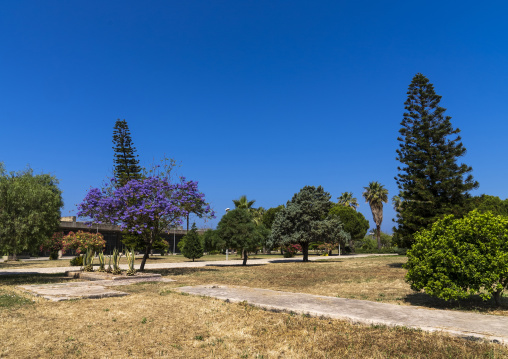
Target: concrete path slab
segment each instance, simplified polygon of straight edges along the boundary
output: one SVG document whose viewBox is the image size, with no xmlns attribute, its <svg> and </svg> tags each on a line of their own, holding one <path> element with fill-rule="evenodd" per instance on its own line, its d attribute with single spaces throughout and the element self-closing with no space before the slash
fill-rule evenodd
<svg viewBox="0 0 508 359">
<path fill-rule="evenodd" d="M 212 297 L 233 302 L 247 301 L 251 305 L 268 309 L 285 311 L 316 316 L 323 316 L 336 319 L 342 319 L 365 324 L 378 324 L 392 326 L 403 326 L 413 328 L 418 328 L 428 331 L 443 331 L 464 337 L 477 337 L 508 344 L 508 317 L 496 316 L 454 311 L 425 309 L 420 307 L 413 307 L 366 301 L 297 293 L 286 292 L 255 288 L 214 285 L 179 287 L 177 290 L 185 293 Z"/>
<path fill-rule="evenodd" d="M 92 299 L 125 296 L 129 294 L 127 293 L 110 289 L 104 286 L 81 282 L 76 282 L 72 283 L 37 285 L 32 285 L 18 286 L 17 288 L 21 289 L 34 295 L 39 296 L 52 301 L 59 301 L 75 299 Z"/>
<path fill-rule="evenodd" d="M 117 290 L 109 289 L 109 287 L 128 285 L 136 283 L 157 281 L 158 282 L 173 282 L 173 279 L 165 278 L 158 276 L 151 277 L 133 277 L 129 279 L 117 280 L 113 279 L 88 281 L 84 282 L 74 282 L 54 284 L 28 285 L 22 285 L 16 287 L 36 296 L 39 296 L 52 301 L 58 301 L 74 299 L 93 299 L 111 297 L 125 296 L 129 294 Z"/>
</svg>

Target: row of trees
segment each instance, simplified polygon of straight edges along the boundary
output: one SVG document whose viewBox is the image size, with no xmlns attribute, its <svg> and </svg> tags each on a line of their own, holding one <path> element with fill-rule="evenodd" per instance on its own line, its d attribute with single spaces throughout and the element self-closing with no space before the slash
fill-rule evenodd
<svg viewBox="0 0 508 359">
<path fill-rule="evenodd" d="M 255 200 L 248 201 L 245 195 L 234 201 L 235 209 L 228 211 L 222 218 L 216 229 L 205 232 L 202 239 L 205 251 L 228 248 L 235 249 L 242 253 L 243 265 L 247 262 L 249 252 L 257 251 L 261 248 L 287 247 L 293 244 L 297 244 L 301 246 L 303 254 L 303 260 L 308 262 L 308 255 L 309 245 L 314 242 L 326 242 L 335 246 L 345 245 L 347 241 L 354 250 L 354 242 L 363 239 L 369 227 L 369 223 L 361 213 L 343 203 L 338 204 L 332 203 L 330 194 L 321 187 L 306 186 L 293 196 L 286 204 L 266 210 L 253 207 Z"/>
</svg>

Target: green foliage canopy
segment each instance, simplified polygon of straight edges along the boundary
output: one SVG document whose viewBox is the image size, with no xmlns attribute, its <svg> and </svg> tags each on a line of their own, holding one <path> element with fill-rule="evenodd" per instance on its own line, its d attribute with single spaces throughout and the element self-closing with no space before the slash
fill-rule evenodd
<svg viewBox="0 0 508 359">
<path fill-rule="evenodd" d="M 266 229 L 262 224 L 258 226 L 252 221 L 253 217 L 249 210 L 244 208 L 237 208 L 230 211 L 223 216 L 217 226 L 217 233 L 222 240 L 224 241 L 227 248 L 233 248 L 239 251 L 242 251 L 243 257 L 243 265 L 246 265 L 248 255 L 248 251 L 255 251 L 262 243 Z"/>
<path fill-rule="evenodd" d="M 483 214 L 477 211 L 473 211 L 462 218 L 456 220 L 453 215 L 447 216 L 433 224 L 431 228 L 415 233 L 415 241 L 411 250 L 407 251 L 408 261 L 405 266 L 408 271 L 406 279 L 414 290 L 424 290 L 427 294 L 447 300 L 463 298 L 477 293 L 484 299 L 488 299 L 493 295 L 497 304 L 501 305 L 501 294 L 508 286 L 508 217 L 496 216 L 488 212 Z"/>
<path fill-rule="evenodd" d="M 329 216 L 334 217 L 339 219 L 342 224 L 342 229 L 351 236 L 352 246 L 354 249 L 354 241 L 362 240 L 365 236 L 369 228 L 369 221 L 364 217 L 362 213 L 358 212 L 351 207 L 347 207 L 341 204 L 338 204 L 331 208 L 329 212 Z"/>
<path fill-rule="evenodd" d="M 277 213 L 272 226 L 272 232 L 268 244 L 272 246 L 276 245 L 301 244 L 303 253 L 303 261 L 308 261 L 308 251 L 310 242 L 318 242 L 325 238 L 338 240 L 342 237 L 341 233 L 342 229 L 337 219 L 333 219 L 327 218 L 328 213 L 333 204 L 330 200 L 331 197 L 329 193 L 324 191 L 323 187 L 305 186 L 288 201 L 286 207 Z"/>
<path fill-rule="evenodd" d="M 63 205 L 62 198 L 57 179 L 49 174 L 34 175 L 31 169 L 15 173 L 6 174 L 2 164 L 0 162 L 0 251 L 15 254 L 25 251 L 38 252 L 40 246 L 47 242 L 50 237 L 58 230 L 60 221 L 60 210 Z"/>
<path fill-rule="evenodd" d="M 207 252 L 217 251 L 221 251 L 221 252 L 226 249 L 226 244 L 224 240 L 219 236 L 217 230 L 216 230 L 209 229 L 204 232 L 202 236 L 202 240 L 204 247 L 204 251 Z"/>
<path fill-rule="evenodd" d="M 263 224 L 266 228 L 271 229 L 277 213 L 284 209 L 284 205 L 281 205 L 277 207 L 270 208 L 265 212 L 263 216 L 262 221 Z"/>
<path fill-rule="evenodd" d="M 480 212 L 484 213 L 488 211 L 495 215 L 499 215 L 508 216 L 508 200 L 501 200 L 500 197 L 483 194 L 480 196 L 476 196 L 469 198 L 467 208 L 471 210 L 477 209 Z"/>
</svg>

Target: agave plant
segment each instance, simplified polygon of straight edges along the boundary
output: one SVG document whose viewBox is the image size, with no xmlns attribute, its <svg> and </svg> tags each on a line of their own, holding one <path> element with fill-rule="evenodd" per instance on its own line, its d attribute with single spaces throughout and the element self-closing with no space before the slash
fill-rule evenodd
<svg viewBox="0 0 508 359">
<path fill-rule="evenodd" d="M 113 269 L 112 273 L 116 275 L 117 274 L 121 274 L 121 270 L 119 265 L 121 256 L 119 253 L 118 249 L 115 248 L 113 251 Z"/>
<path fill-rule="evenodd" d="M 129 269 L 128 269 L 126 274 L 129 276 L 131 276 L 135 275 L 136 271 L 134 268 L 135 255 L 134 248 L 132 248 L 130 252 L 128 251 L 126 251 L 126 256 L 128 261 Z"/>
<path fill-rule="evenodd" d="M 87 272 L 93 272 L 93 262 L 95 254 L 95 252 L 90 248 L 88 248 L 84 257 L 83 264 L 83 270 Z"/>
<path fill-rule="evenodd" d="M 105 272 L 105 257 L 103 252 L 99 252 L 98 254 L 99 262 L 99 267 L 98 272 Z"/>
<path fill-rule="evenodd" d="M 109 261 L 108 268 L 106 270 L 107 273 L 111 273 L 113 269 L 112 270 L 111 261 L 112 257 L 111 255 L 107 256 L 109 257 Z"/>
</svg>

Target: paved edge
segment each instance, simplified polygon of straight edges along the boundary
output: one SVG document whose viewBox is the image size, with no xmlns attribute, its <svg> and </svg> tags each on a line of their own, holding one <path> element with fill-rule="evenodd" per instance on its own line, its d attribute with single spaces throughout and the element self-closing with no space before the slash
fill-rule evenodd
<svg viewBox="0 0 508 359">
<path fill-rule="evenodd" d="M 313 310 L 290 308 L 286 306 L 256 303 L 244 298 L 236 298 L 232 295 L 213 295 L 202 291 L 202 289 L 242 289 L 251 291 L 258 290 L 265 292 L 272 292 L 276 294 L 287 294 L 304 295 L 318 299 L 346 300 L 385 305 L 394 305 L 387 303 L 381 303 L 343 298 L 331 297 L 301 293 L 286 292 L 267 289 L 211 284 L 209 285 L 203 285 L 179 287 L 174 289 L 176 291 L 198 296 L 206 296 L 234 303 L 246 302 L 251 305 L 265 310 L 277 312 L 294 313 L 316 317 L 321 317 L 339 320 L 345 320 L 354 324 L 377 325 L 382 325 L 392 327 L 404 327 L 414 329 L 418 329 L 429 332 L 443 332 L 469 340 L 474 340 L 483 339 L 494 343 L 508 345 L 508 337 L 505 337 L 469 331 L 458 330 L 447 328 L 406 324 L 391 321 L 387 321 L 372 319 L 341 313 L 336 313 L 332 315 L 328 313 Z M 437 310 L 409 306 L 406 308 L 433 312 Z M 467 314 L 473 314 L 487 317 L 500 318 L 498 316 L 463 312 Z M 395 306 L 404 308 L 404 306 Z M 445 312 L 454 312 L 442 310 Z"/>
</svg>

